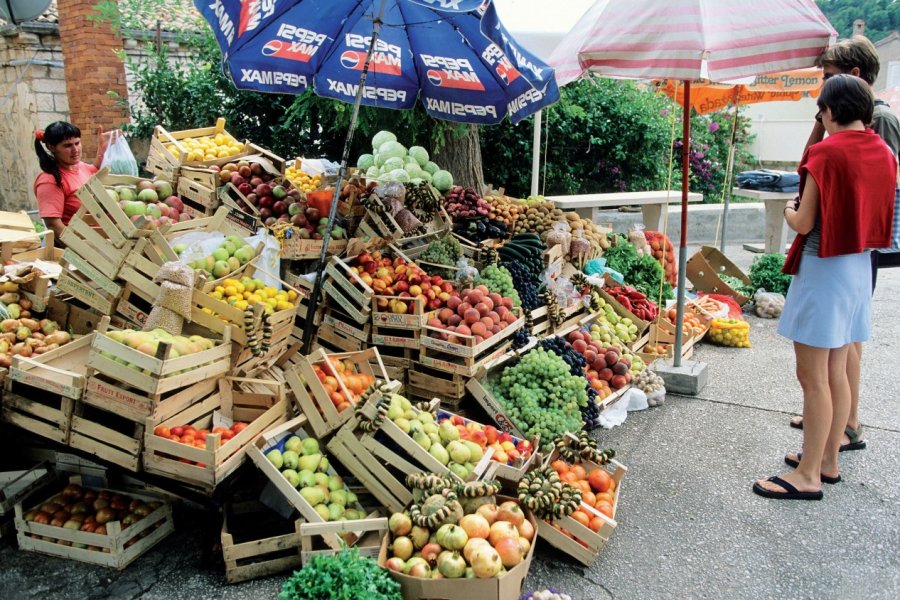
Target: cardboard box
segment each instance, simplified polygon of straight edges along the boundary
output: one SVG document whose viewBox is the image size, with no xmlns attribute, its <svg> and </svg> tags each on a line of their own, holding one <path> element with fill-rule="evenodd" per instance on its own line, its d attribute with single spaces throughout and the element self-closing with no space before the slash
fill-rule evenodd
<svg viewBox="0 0 900 600">
<path fill-rule="evenodd" d="M 719 274 L 727 275 L 738 278 L 747 285 L 752 285 L 751 279 L 716 248 L 708 246 L 702 246 L 700 250 L 687 261 L 687 277 L 697 290 L 708 293 L 727 295 L 732 296 L 739 305 L 744 306 L 751 299 L 734 290 L 720 278 Z"/>
</svg>

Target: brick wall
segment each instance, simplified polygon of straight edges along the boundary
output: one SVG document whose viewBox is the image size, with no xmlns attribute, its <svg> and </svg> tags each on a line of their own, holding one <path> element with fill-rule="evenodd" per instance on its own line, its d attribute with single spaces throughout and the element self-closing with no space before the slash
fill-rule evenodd
<svg viewBox="0 0 900 600">
<path fill-rule="evenodd" d="M 96 131 L 98 126 L 109 129 L 119 126 L 128 116 L 108 92 L 112 91 L 123 97 L 128 94 L 124 66 L 115 53 L 123 48 L 122 40 L 113 33 L 107 24 L 91 21 L 86 17 L 97 13 L 93 8 L 97 0 L 58 0 L 59 32 L 65 64 L 65 72 L 68 91 L 70 120 L 82 129 L 85 162 L 92 162 L 96 152 Z"/>
</svg>

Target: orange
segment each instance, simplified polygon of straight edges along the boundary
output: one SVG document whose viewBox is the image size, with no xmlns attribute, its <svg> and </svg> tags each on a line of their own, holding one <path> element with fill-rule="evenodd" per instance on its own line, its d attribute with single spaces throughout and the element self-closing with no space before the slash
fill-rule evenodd
<svg viewBox="0 0 900 600">
<path fill-rule="evenodd" d="M 605 492 L 609 490 L 611 485 L 612 479 L 608 472 L 601 468 L 598 468 L 591 472 L 588 478 L 591 488 L 596 492 Z"/>
<path fill-rule="evenodd" d="M 590 517 L 586 513 L 581 511 L 581 508 L 572 513 L 571 517 L 578 522 L 588 528 L 590 524 Z"/>
<path fill-rule="evenodd" d="M 595 515 L 590 521 L 589 526 L 591 530 L 595 532 L 599 532 L 602 528 L 604 524 L 603 519 Z"/>
<path fill-rule="evenodd" d="M 583 480 L 587 478 L 587 474 L 583 466 L 577 464 L 572 466 L 571 470 L 575 473 L 578 480 Z"/>
<path fill-rule="evenodd" d="M 569 470 L 569 465 L 565 461 L 561 460 L 556 460 L 551 463 L 551 467 L 555 470 L 561 475 Z"/>
<path fill-rule="evenodd" d="M 594 493 L 590 491 L 586 491 L 582 490 L 582 501 L 592 507 L 596 504 L 597 501 Z"/>
<path fill-rule="evenodd" d="M 598 502 L 595 508 L 597 511 L 612 519 L 614 513 L 612 504 L 605 502 Z"/>
<path fill-rule="evenodd" d="M 570 471 L 560 472 L 560 480 L 565 483 L 569 483 L 571 484 L 576 481 L 576 477 L 574 473 Z"/>
<path fill-rule="evenodd" d="M 596 494 L 596 500 L 595 504 L 598 502 L 607 502 L 613 505 L 614 501 L 614 496 L 612 492 L 607 491 L 607 492 L 600 493 Z"/>
</svg>

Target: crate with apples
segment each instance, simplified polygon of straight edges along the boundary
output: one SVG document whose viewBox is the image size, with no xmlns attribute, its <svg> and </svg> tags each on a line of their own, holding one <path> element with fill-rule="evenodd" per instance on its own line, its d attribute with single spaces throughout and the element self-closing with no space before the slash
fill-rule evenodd
<svg viewBox="0 0 900 600">
<path fill-rule="evenodd" d="M 567 334 L 566 339 L 575 351 L 582 355 L 585 361 L 584 371 L 591 388 L 597 392 L 597 402 L 602 406 L 608 405 L 620 397 L 630 386 L 633 376 L 644 367 L 642 361 L 639 369 L 635 364 L 634 369 L 635 355 L 615 344 L 607 345 L 595 339 L 593 331 L 577 330 Z"/>
<path fill-rule="evenodd" d="M 99 489 L 81 485 L 81 478 L 73 477 L 60 493 L 48 498 L 44 502 L 31 504 L 30 499 L 15 505 L 15 519 L 19 549 L 122 570 L 174 531 L 171 505 L 154 497 L 142 494 L 125 494 L 115 489 Z"/>
<path fill-rule="evenodd" d="M 145 471 L 176 480 L 210 493 L 243 463 L 249 446 L 262 433 L 285 422 L 289 418 L 290 408 L 285 396 L 284 385 L 276 381 L 248 378 L 227 377 L 219 379 L 214 391 L 199 402 L 189 399 L 179 404 L 171 402 L 165 404 L 155 416 L 147 419 L 145 429 L 143 463 Z M 246 385 L 264 386 L 264 392 L 247 391 Z"/>
<path fill-rule="evenodd" d="M 298 405 L 299 410 L 307 417 L 311 429 L 316 436 L 324 437 L 340 427 L 351 417 L 352 409 L 377 381 L 388 383 L 389 379 L 377 348 L 372 347 L 362 351 L 342 353 L 330 353 L 320 349 L 307 356 L 300 356 L 284 373 L 285 379 Z"/>
<path fill-rule="evenodd" d="M 539 462 L 537 449 L 539 444 L 537 439 L 531 441 L 515 437 L 506 432 L 501 431 L 491 425 L 484 425 L 448 411 L 440 409 L 437 414 L 437 418 L 439 426 L 448 420 L 459 430 L 460 439 L 471 441 L 481 446 L 483 452 L 490 447 L 493 451 L 491 458 L 492 462 L 489 466 L 484 479 L 492 479 L 496 478 L 514 482 L 519 480 L 524 472 L 528 471 L 532 465 Z"/>
</svg>

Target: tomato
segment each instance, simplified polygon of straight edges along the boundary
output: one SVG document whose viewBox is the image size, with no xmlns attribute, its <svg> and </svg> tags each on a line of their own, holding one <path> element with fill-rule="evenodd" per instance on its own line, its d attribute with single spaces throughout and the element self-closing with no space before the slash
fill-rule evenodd
<svg viewBox="0 0 900 600">
<path fill-rule="evenodd" d="M 186 434 L 181 437 L 180 441 L 182 444 L 193 445 L 193 444 L 196 439 L 194 435 L 188 434 Z"/>
<path fill-rule="evenodd" d="M 612 504 L 605 502 L 598 502 L 594 509 L 611 519 L 612 519 L 614 513 Z"/>
<path fill-rule="evenodd" d="M 235 422 L 231 428 L 231 429 L 236 435 L 248 427 L 248 424 L 244 422 Z"/>
<path fill-rule="evenodd" d="M 591 487 L 595 492 L 605 492 L 610 489 L 611 485 L 612 479 L 608 472 L 605 469 L 599 468 L 591 472 L 588 479 Z"/>
<path fill-rule="evenodd" d="M 170 437 L 171 433 L 170 428 L 162 425 L 158 425 L 154 430 L 154 434 L 158 436 L 165 437 Z"/>
<path fill-rule="evenodd" d="M 225 441 L 229 440 L 234 437 L 235 433 L 235 432 L 229 429 L 225 429 L 225 430 L 221 432 L 221 438 L 224 442 Z"/>
<path fill-rule="evenodd" d="M 172 427 L 170 431 L 173 436 L 178 437 L 180 438 L 183 434 L 184 430 L 184 426 L 174 426 L 176 427 Z"/>
</svg>

